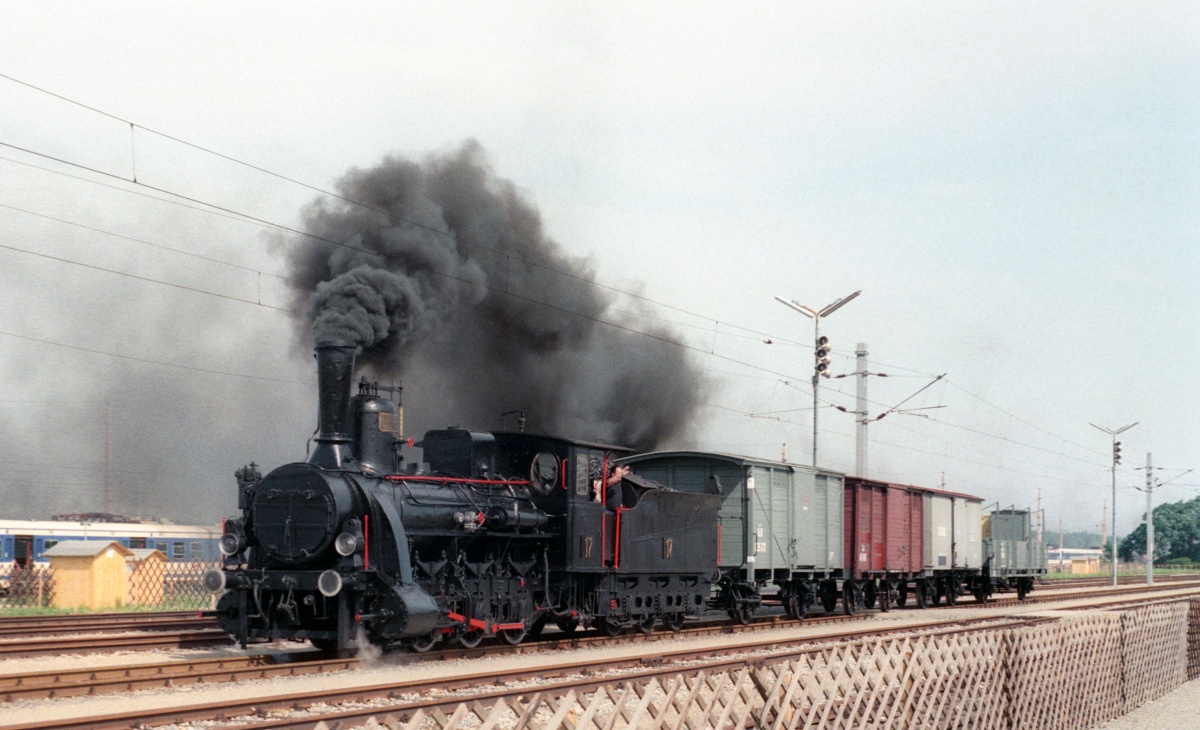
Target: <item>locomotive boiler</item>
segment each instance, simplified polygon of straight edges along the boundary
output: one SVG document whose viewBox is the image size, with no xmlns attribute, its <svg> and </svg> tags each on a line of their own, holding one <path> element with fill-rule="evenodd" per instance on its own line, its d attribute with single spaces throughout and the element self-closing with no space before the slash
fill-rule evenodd
<svg viewBox="0 0 1200 730">
<path fill-rule="evenodd" d="M 658 622 L 677 630 L 686 616 L 703 611 L 717 576 L 716 514 L 720 496 L 677 492 L 609 467 L 627 449 L 528 433 L 478 432 L 455 428 L 426 432 L 422 440 L 424 463 L 402 468 L 398 407 L 366 383 L 351 397 L 356 345 L 344 342 L 318 343 L 319 428 L 308 460 L 282 466 L 262 477 L 253 464 L 238 472 L 240 514 L 227 520 L 220 543 L 224 565 L 204 576 L 207 588 L 222 595 L 217 606 L 218 623 L 244 645 L 256 640 L 307 639 L 320 648 L 341 649 L 402 643 L 422 652 L 441 640 L 471 647 L 490 635 L 514 643 L 538 634 L 552 620 L 563 632 L 590 625 L 611 634 L 632 626 L 648 632 Z"/>
</svg>

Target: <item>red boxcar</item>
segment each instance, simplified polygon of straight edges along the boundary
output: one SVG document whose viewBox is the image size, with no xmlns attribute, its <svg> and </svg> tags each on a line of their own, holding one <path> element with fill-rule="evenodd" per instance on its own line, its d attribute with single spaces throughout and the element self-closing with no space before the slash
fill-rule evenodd
<svg viewBox="0 0 1200 730">
<path fill-rule="evenodd" d="M 848 476 L 845 481 L 844 546 L 848 577 L 857 580 L 887 576 L 908 578 L 921 575 L 924 567 L 924 509 L 922 489 Z"/>
</svg>

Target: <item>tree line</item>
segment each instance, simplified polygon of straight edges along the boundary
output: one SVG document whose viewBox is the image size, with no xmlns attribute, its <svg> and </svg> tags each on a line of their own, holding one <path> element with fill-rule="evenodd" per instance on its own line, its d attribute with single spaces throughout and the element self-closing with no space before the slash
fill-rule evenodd
<svg viewBox="0 0 1200 730">
<path fill-rule="evenodd" d="M 1154 560 L 1156 564 L 1186 560 L 1200 564 L 1200 497 L 1187 501 L 1160 505 L 1153 510 L 1155 538 Z M 1119 542 L 1119 557 L 1124 560 L 1132 560 L 1135 556 L 1144 556 L 1146 549 L 1146 527 L 1143 514 L 1143 523 Z"/>
</svg>

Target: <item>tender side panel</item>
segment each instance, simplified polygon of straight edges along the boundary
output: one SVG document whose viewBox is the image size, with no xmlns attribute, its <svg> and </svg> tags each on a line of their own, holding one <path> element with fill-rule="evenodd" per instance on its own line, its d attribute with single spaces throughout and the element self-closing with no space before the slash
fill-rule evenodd
<svg viewBox="0 0 1200 730">
<path fill-rule="evenodd" d="M 634 508 L 620 510 L 620 570 L 634 572 L 679 573 L 684 572 L 711 574 L 717 568 L 717 536 L 712 527 L 720 497 L 713 495 L 655 490 L 645 493 Z"/>
</svg>

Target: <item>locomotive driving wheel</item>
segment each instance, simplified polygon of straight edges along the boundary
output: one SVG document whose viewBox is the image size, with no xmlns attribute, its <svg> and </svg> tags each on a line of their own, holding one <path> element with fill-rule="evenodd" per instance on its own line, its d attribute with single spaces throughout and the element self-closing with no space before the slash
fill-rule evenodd
<svg viewBox="0 0 1200 730">
<path fill-rule="evenodd" d="M 473 628 L 472 630 L 464 631 L 458 634 L 457 639 L 458 643 L 463 647 L 469 649 L 476 648 L 482 641 L 484 637 L 484 631 Z"/>
<path fill-rule="evenodd" d="M 579 626 L 579 622 L 577 618 L 572 616 L 557 619 L 556 624 L 561 631 L 566 634 L 569 635 L 573 634 Z"/>
<path fill-rule="evenodd" d="M 498 634 L 503 641 L 510 645 L 514 646 L 520 644 L 525 638 L 528 632 L 524 626 L 520 628 L 506 629 L 499 630 Z"/>
<path fill-rule="evenodd" d="M 435 644 L 438 638 L 437 634 L 431 632 L 428 634 L 412 638 L 409 643 L 409 648 L 415 652 L 420 653 L 428 652 Z"/>
</svg>

